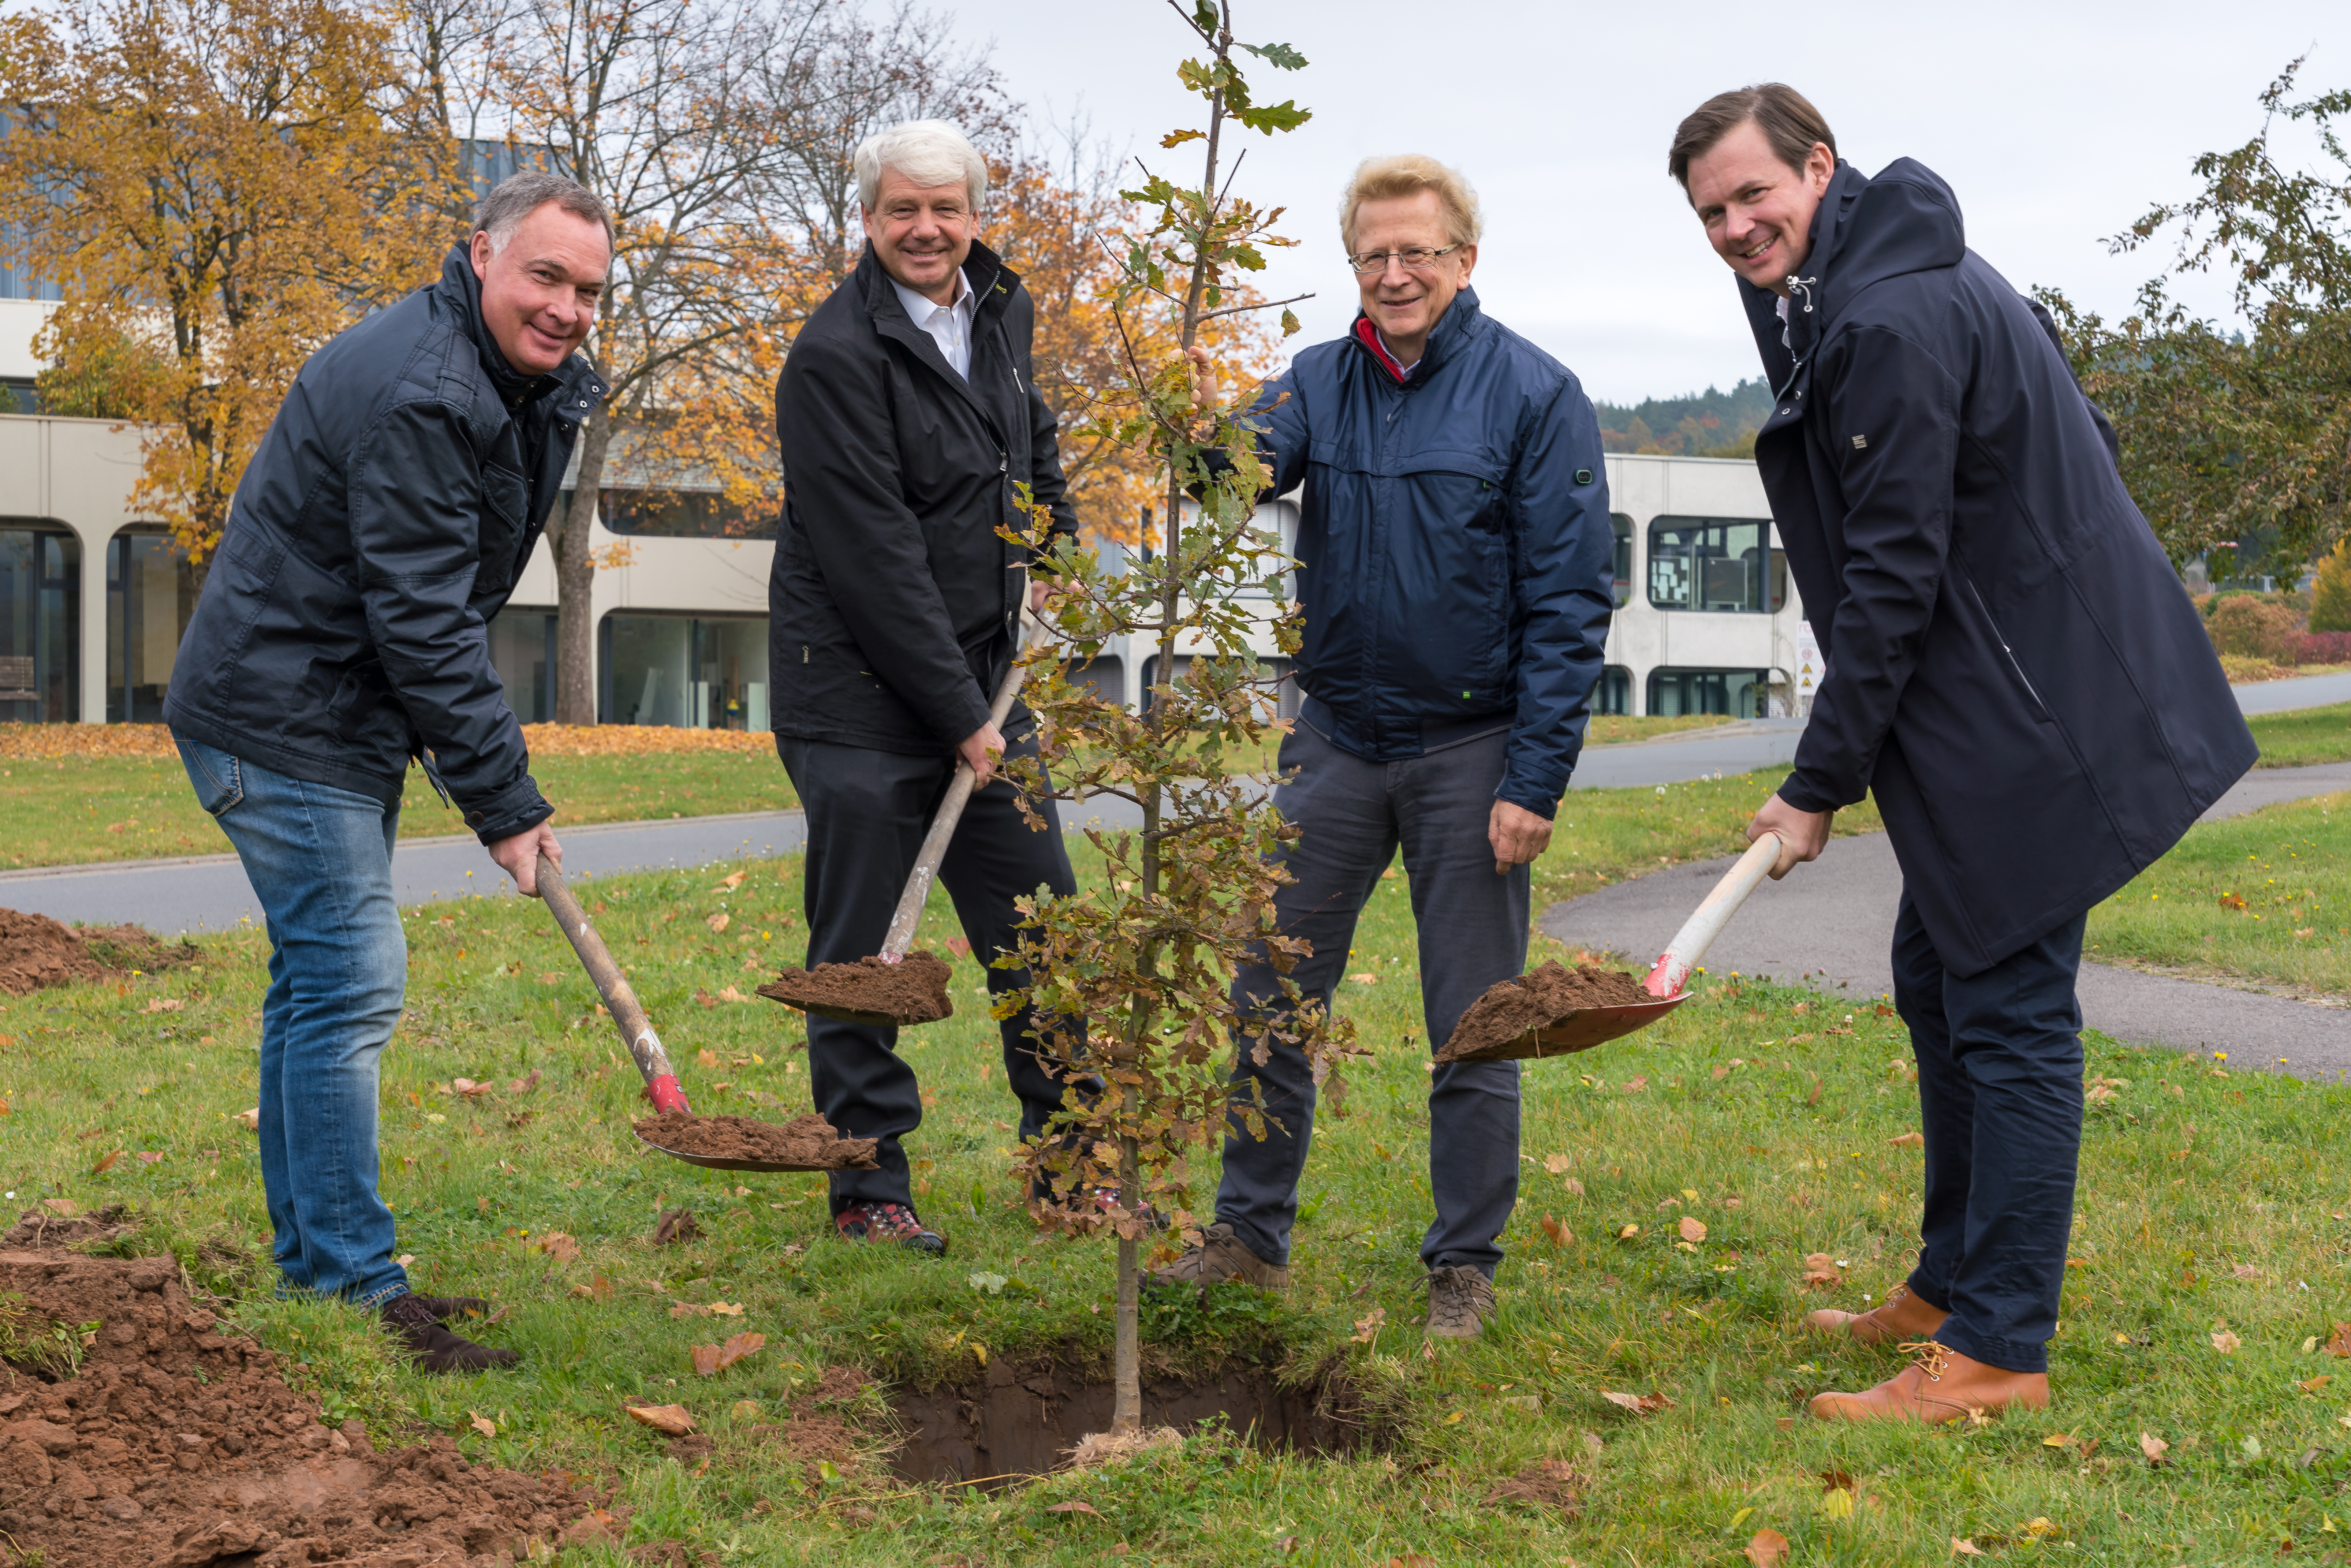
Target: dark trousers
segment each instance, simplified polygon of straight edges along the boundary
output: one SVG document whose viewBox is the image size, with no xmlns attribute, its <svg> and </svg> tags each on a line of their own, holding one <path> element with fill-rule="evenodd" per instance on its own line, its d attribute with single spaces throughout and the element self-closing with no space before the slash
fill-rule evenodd
<svg viewBox="0 0 2351 1568">
<path fill-rule="evenodd" d="M 952 756 L 917 757 L 778 736 L 778 751 L 808 817 L 804 908 L 810 933 L 806 963 L 852 962 L 879 951 L 931 818 L 953 773 Z M 830 1174 L 832 1212 L 860 1202 L 911 1203 L 910 1175 L 901 1140 L 923 1121 L 921 1092 L 913 1069 L 895 1052 L 896 1027 L 852 1024 L 810 1015 L 807 1023 L 814 1107 L 844 1134 L 879 1139 L 880 1169 Z M 1047 829 L 1035 831 L 1022 820 L 1010 782 L 999 779 L 973 793 L 939 871 L 974 956 L 984 964 L 1017 946 L 1015 899 L 1043 888 L 1066 896 L 1076 887 L 1053 802 L 1037 803 Z M 1029 1011 L 1024 1009 L 1000 1024 L 1006 1078 L 1021 1105 L 1020 1136 L 1035 1138 L 1062 1102 L 1063 1081 L 1039 1055 Z M 986 980 L 991 995 L 1029 984 L 1025 968 L 988 968 Z M 1035 757 L 1034 735 L 1010 744 L 1009 757 Z"/>
<path fill-rule="evenodd" d="M 1299 773 L 1278 789 L 1275 803 L 1303 831 L 1282 862 L 1295 881 L 1275 897 L 1280 929 L 1310 941 L 1313 950 L 1290 975 L 1303 993 L 1327 1004 L 1345 971 L 1357 917 L 1401 845 L 1416 927 L 1425 1020 L 1432 1052 L 1446 1041 L 1463 1011 L 1491 985 L 1522 972 L 1529 938 L 1530 876 L 1525 865 L 1497 875 L 1487 832 L 1508 737 L 1499 733 L 1397 763 L 1370 763 L 1339 749 L 1301 722 L 1282 744 L 1280 766 Z M 1519 1062 L 1438 1066 L 1430 1086 L 1430 1182 L 1437 1213 L 1420 1249 L 1426 1267 L 1473 1265 L 1490 1277 L 1503 1254 L 1496 1244 L 1516 1203 L 1519 1146 Z M 1251 1060 L 1257 1040 L 1242 1038 L 1232 1076 L 1235 1104 L 1252 1104 L 1262 1092 L 1266 1137 L 1255 1138 L 1238 1113 L 1229 1118 L 1216 1213 L 1254 1253 L 1286 1264 L 1312 1127 L 1317 1086 L 1301 1051 L 1271 1040 L 1264 1066 Z M 1239 970 L 1232 996 L 1244 1017 L 1280 993 L 1273 971 L 1258 962 Z"/>
<path fill-rule="evenodd" d="M 2071 1223 L 2084 1103 L 2081 1018 L 2074 992 L 2086 917 L 2081 915 L 1985 971 L 1962 979 L 1946 970 L 1907 892 L 1897 915 L 1892 951 L 1896 1004 L 1911 1033 L 1918 1068 L 1926 1166 L 1920 1259 L 1907 1283 L 1924 1301 L 1951 1312 L 1937 1338 L 1949 1348 L 1991 1365 L 2020 1373 L 2046 1372 L 2046 1343 L 2054 1333 Z"/>
</svg>

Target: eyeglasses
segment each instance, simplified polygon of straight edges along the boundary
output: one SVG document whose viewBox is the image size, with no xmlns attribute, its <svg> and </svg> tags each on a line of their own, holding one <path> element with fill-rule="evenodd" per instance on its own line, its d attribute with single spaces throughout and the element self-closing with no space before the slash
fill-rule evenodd
<svg viewBox="0 0 2351 1568">
<path fill-rule="evenodd" d="M 1384 273 L 1390 258 L 1394 257 L 1407 270 L 1423 270 L 1434 266 L 1437 261 L 1459 248 L 1458 243 L 1436 248 L 1416 246 L 1390 252 L 1367 252 L 1350 254 L 1347 258 L 1351 269 L 1359 274 Z"/>
</svg>

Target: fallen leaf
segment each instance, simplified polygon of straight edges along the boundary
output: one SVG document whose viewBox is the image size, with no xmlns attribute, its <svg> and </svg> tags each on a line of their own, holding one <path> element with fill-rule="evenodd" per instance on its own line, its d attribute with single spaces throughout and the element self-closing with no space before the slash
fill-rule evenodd
<svg viewBox="0 0 2351 1568">
<path fill-rule="evenodd" d="M 2061 1449 L 2074 1446 L 2076 1439 L 2069 1434 L 2056 1433 L 2044 1437 L 2042 1441 L 2042 1446 Z"/>
<path fill-rule="evenodd" d="M 737 871 L 725 878 L 709 891 L 716 893 L 722 891 L 732 892 L 739 887 L 745 879 L 747 873 Z"/>
<path fill-rule="evenodd" d="M 1438 1568 L 1437 1560 L 1426 1555 L 1414 1552 L 1406 1552 L 1393 1557 L 1385 1561 L 1382 1568 Z"/>
<path fill-rule="evenodd" d="M 475 1411 L 468 1409 L 469 1426 L 486 1437 L 496 1437 L 497 1428 L 493 1421 Z"/>
<path fill-rule="evenodd" d="M 715 933 L 724 933 L 731 924 L 731 915 L 724 911 L 706 917 L 705 925 Z"/>
<path fill-rule="evenodd" d="M 1386 1317 L 1384 1308 L 1374 1307 L 1369 1313 L 1354 1322 L 1354 1332 L 1351 1336 L 1352 1343 L 1371 1343 L 1384 1325 Z"/>
<path fill-rule="evenodd" d="M 1785 1562 L 1789 1552 L 1789 1542 L 1786 1537 L 1773 1530 L 1767 1528 L 1757 1531 L 1745 1548 L 1745 1554 L 1753 1568 L 1777 1568 Z"/>
<path fill-rule="evenodd" d="M 526 1078 L 510 1081 L 507 1086 L 507 1092 L 517 1094 L 527 1093 L 534 1090 L 541 1081 L 542 1071 L 535 1067 Z"/>
<path fill-rule="evenodd" d="M 2333 1381 L 2333 1375 L 2319 1375 L 2300 1382 L 2297 1385 L 2308 1392 L 2314 1394 L 2322 1392 L 2324 1388 Z"/>
<path fill-rule="evenodd" d="M 2210 1333 L 2210 1337 L 2212 1347 L 2218 1352 L 2224 1354 L 2232 1354 L 2239 1348 L 2241 1343 L 2238 1335 L 2230 1330 L 2223 1329 Z"/>
<path fill-rule="evenodd" d="M 1973 1544 L 1970 1540 L 1954 1537 L 1950 1539 L 1950 1548 L 1952 1554 L 1959 1556 L 1982 1556 L 1986 1554 L 1981 1549 Z"/>
<path fill-rule="evenodd" d="M 2327 1354 L 2343 1357 L 2351 1357 L 2351 1322 L 2335 1322 L 2333 1326 L 2333 1335 L 2324 1347 Z"/>
<path fill-rule="evenodd" d="M 723 1301 L 715 1301 L 707 1304 L 707 1311 L 716 1315 L 742 1316 L 746 1310 L 739 1304 L 732 1304 Z"/>
<path fill-rule="evenodd" d="M 1353 983 L 1361 985 L 1376 985 L 1380 977 L 1375 974 L 1367 972 L 1359 972 L 1349 975 L 1349 979 Z"/>
<path fill-rule="evenodd" d="M 2046 1516 L 2037 1516 L 2024 1522 L 2022 1529 L 2027 1539 L 2037 1540 L 2049 1535 L 2060 1532 L 2057 1526 Z"/>
<path fill-rule="evenodd" d="M 152 1000 L 141 1011 L 150 1014 L 178 1010 L 184 1007 L 184 999 L 173 998 L 159 998 Z"/>
<path fill-rule="evenodd" d="M 1704 1222 L 1691 1216 L 1686 1215 L 1679 1220 L 1677 1229 L 1683 1240 L 1694 1243 L 1704 1242 L 1708 1234 L 1708 1228 Z"/>
<path fill-rule="evenodd" d="M 2238 894 L 2231 893 L 2220 895 L 2218 901 L 2221 907 L 2241 912 L 2247 909 L 2246 901 Z"/>
<path fill-rule="evenodd" d="M 1913 1131 L 1889 1139 L 1888 1144 L 1893 1146 L 1923 1148 L 1924 1140 L 1922 1132 Z"/>
<path fill-rule="evenodd" d="M 2232 1267 L 2231 1273 L 2236 1278 L 2243 1280 L 2258 1280 L 2263 1277 L 2263 1271 L 2255 1266 L 2248 1264 L 2240 1264 Z"/>
<path fill-rule="evenodd" d="M 971 951 L 971 946 L 968 938 L 958 936 L 952 936 L 945 938 L 945 944 L 950 951 L 958 956 L 968 956 Z"/>
<path fill-rule="evenodd" d="M 1850 1473 L 1838 1469 L 1832 1469 L 1818 1473 L 1824 1490 L 1841 1490 L 1852 1493 L 1857 1490 L 1857 1483 Z"/>
<path fill-rule="evenodd" d="M 1646 1075 L 1635 1075 L 1622 1086 L 1624 1092 L 1633 1093 L 1645 1092 L 1648 1085 L 1648 1081 Z"/>
<path fill-rule="evenodd" d="M 1546 1213 L 1540 1222 L 1541 1228 L 1553 1246 L 1566 1246 L 1573 1241 L 1573 1233 L 1566 1225 Z"/>
<path fill-rule="evenodd" d="M 667 1211 L 660 1216 L 652 1238 L 653 1245 L 667 1245 L 685 1242 L 699 1238 L 701 1232 L 693 1214 L 689 1209 L 680 1208 Z"/>
<path fill-rule="evenodd" d="M 1640 1415 L 1652 1414 L 1658 1410 L 1672 1407 L 1674 1402 L 1658 1391 L 1646 1395 L 1635 1395 L 1614 1392 L 1602 1389 L 1602 1396 L 1606 1400 Z"/>
<path fill-rule="evenodd" d="M 62 1198 L 41 1199 L 41 1205 L 62 1218 L 72 1218 L 79 1214 L 78 1205 L 75 1201 Z"/>
<path fill-rule="evenodd" d="M 94 1176 L 103 1174 L 111 1168 L 120 1159 L 122 1151 L 117 1150 L 105 1155 L 96 1162 L 90 1173 Z"/>
<path fill-rule="evenodd" d="M 600 1301 L 609 1300 L 614 1292 L 615 1287 L 613 1282 L 608 1276 L 599 1273 L 593 1276 L 590 1283 L 574 1286 L 570 1294 L 576 1297 Z"/>
<path fill-rule="evenodd" d="M 684 1406 L 677 1405 L 653 1406 L 632 1406 L 626 1407 L 627 1413 L 632 1418 L 668 1436 L 682 1437 L 693 1432 L 693 1420 Z"/>
<path fill-rule="evenodd" d="M 1101 1518 L 1099 1511 L 1086 1502 L 1077 1500 L 1070 1500 L 1049 1506 L 1045 1511 L 1059 1513 L 1081 1513 Z"/>
<path fill-rule="evenodd" d="M 744 1002 L 749 999 L 747 996 L 740 992 L 738 988 L 732 985 L 727 985 L 717 994 L 720 1000 L 729 1002 Z"/>
<path fill-rule="evenodd" d="M 1821 1508 L 1824 1515 L 1833 1520 L 1846 1520 L 1852 1517 L 1855 1505 L 1855 1493 L 1847 1490 L 1829 1489 L 1821 1499 Z"/>
<path fill-rule="evenodd" d="M 1634 1223 L 1627 1223 L 1620 1228 L 1616 1233 L 1616 1238 L 1621 1240 L 1633 1239 L 1640 1233 L 1640 1227 Z"/>
<path fill-rule="evenodd" d="M 569 1234 L 553 1230 L 541 1236 L 536 1243 L 538 1249 L 559 1262 L 577 1260 L 580 1254 L 577 1240 Z"/>
<path fill-rule="evenodd" d="M 1573 1164 L 1572 1156 L 1563 1153 L 1555 1153 L 1544 1158 L 1543 1165 L 1547 1172 L 1555 1176 L 1563 1175 L 1570 1169 Z"/>
<path fill-rule="evenodd" d="M 2144 1456 L 2150 1464 L 2162 1463 L 2170 1445 L 2167 1441 L 2143 1430 L 2138 1438 L 2138 1445 Z"/>
<path fill-rule="evenodd" d="M 249 1131 L 258 1132 L 259 1112 L 257 1106 L 235 1114 L 232 1118 Z"/>
<path fill-rule="evenodd" d="M 1843 1277 L 1837 1261 L 1833 1255 L 1822 1252 L 1814 1252 L 1805 1256 L 1802 1280 L 1807 1288 L 1828 1288 L 1842 1283 Z"/>
</svg>

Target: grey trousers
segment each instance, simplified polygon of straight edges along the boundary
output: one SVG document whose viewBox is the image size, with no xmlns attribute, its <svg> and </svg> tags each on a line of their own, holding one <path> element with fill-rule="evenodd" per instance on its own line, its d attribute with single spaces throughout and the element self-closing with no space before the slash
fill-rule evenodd
<svg viewBox="0 0 2351 1568">
<path fill-rule="evenodd" d="M 1280 929 L 1313 946 L 1290 976 L 1305 994 L 1327 1003 L 1345 972 L 1357 916 L 1401 845 L 1417 933 L 1424 1011 L 1431 1052 L 1442 1045 L 1467 1008 L 1491 985 L 1522 972 L 1529 941 L 1530 872 L 1523 864 L 1497 875 L 1487 835 L 1495 790 L 1502 777 L 1507 733 L 1498 733 L 1397 763 L 1370 763 L 1340 749 L 1301 722 L 1281 746 L 1280 767 L 1299 773 L 1277 790 L 1276 803 L 1303 831 L 1283 860 L 1294 881 L 1276 896 Z M 1430 1081 L 1430 1185 L 1437 1212 L 1420 1248 L 1426 1267 L 1471 1265 L 1491 1277 L 1503 1254 L 1497 1244 L 1516 1202 L 1519 1156 L 1519 1062 L 1441 1065 Z M 1269 1123 L 1262 1141 L 1229 1115 L 1216 1214 L 1260 1258 L 1286 1265 L 1312 1127 L 1317 1089 L 1302 1052 L 1274 1040 L 1263 1067 L 1250 1060 L 1258 1040 L 1243 1038 L 1232 1075 L 1236 1105 L 1261 1092 Z M 1280 993 L 1270 967 L 1253 962 L 1237 975 L 1232 998 L 1245 1016 Z"/>
</svg>

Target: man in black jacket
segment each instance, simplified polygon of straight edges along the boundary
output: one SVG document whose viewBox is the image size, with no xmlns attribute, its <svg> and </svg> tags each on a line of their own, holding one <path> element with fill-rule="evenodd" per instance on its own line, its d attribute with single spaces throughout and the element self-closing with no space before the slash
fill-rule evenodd
<svg viewBox="0 0 2351 1568">
<path fill-rule="evenodd" d="M 1031 718 L 1016 705 L 1001 733 L 989 721 L 990 696 L 1012 657 L 1027 581 L 1027 555 L 998 530 L 1025 526 L 1018 487 L 1053 513 L 1056 533 L 1074 532 L 1050 411 L 1030 373 L 1033 304 L 1017 276 L 975 238 L 987 165 L 959 131 L 928 120 L 884 131 L 860 146 L 855 160 L 867 247 L 855 269 L 796 337 L 778 386 L 776 416 L 788 491 L 770 584 L 771 658 L 778 749 L 808 814 L 805 906 L 810 967 L 876 954 L 931 816 L 960 758 L 980 779 L 940 871 L 975 955 L 984 964 L 1015 946 L 1015 898 L 1040 887 L 1073 894 L 1075 883 L 1050 801 L 1037 803 L 1048 831 L 1025 826 L 1008 781 L 989 782 L 1003 755 L 1035 755 Z M 922 1121 L 920 1085 L 894 1050 L 895 1030 L 809 1018 L 813 1103 L 844 1134 L 880 1139 L 878 1170 L 833 1172 L 831 1200 L 839 1235 L 943 1253 L 946 1241 L 916 1217 L 901 1140 Z M 1036 1137 L 1061 1103 L 1064 1086 L 1038 1055 L 1025 1010 L 1001 1025 L 1007 1078 L 1022 1105 L 1021 1136 Z M 1025 971 L 989 968 L 991 992 L 1027 984 Z"/>
<path fill-rule="evenodd" d="M 1750 826 L 1784 841 L 1775 877 L 1822 852 L 1834 811 L 1875 793 L 1905 878 L 1892 948 L 1896 1002 L 1917 1050 L 1927 1165 L 1920 1259 L 1906 1285 L 1873 1312 L 1813 1313 L 1813 1326 L 1871 1344 L 1899 1339 L 1920 1352 L 1911 1367 L 1868 1392 L 1821 1394 L 1811 1407 L 1822 1418 L 1944 1421 L 2014 1404 L 2043 1406 L 2071 1216 L 2083 1099 L 2075 985 L 2086 912 L 2159 856 L 2254 761 L 2255 748 L 2187 594 L 2119 478 L 2114 432 L 2074 382 L 2050 319 L 1966 246 L 1956 198 L 1929 170 L 1900 159 L 1870 179 L 1837 158 L 1830 129 L 1802 95 L 1775 83 L 1719 95 L 1683 120 L 1668 159 L 1712 245 L 1734 270 L 1777 401 L 1756 442 L 1757 462 L 1826 668 L 1791 776 Z"/>
<path fill-rule="evenodd" d="M 178 658 L 164 712 L 199 798 L 234 844 L 266 913 L 273 946 L 260 1048 L 259 1148 L 282 1289 L 371 1306 L 428 1371 L 475 1371 L 517 1359 L 449 1333 L 442 1321 L 487 1303 L 413 1295 L 394 1252 L 394 1221 L 377 1192 L 378 1058 L 402 1010 L 407 954 L 390 869 L 408 761 L 420 757 L 500 867 L 530 894 L 538 853 L 561 858 L 517 724 L 489 657 L 486 627 L 511 595 L 555 500 L 580 425 L 607 390 L 575 350 L 592 328 L 610 259 L 610 220 L 595 196 L 567 178 L 528 172 L 505 182 L 482 202 L 470 245 L 452 250 L 438 281 L 343 332 L 308 359 L 246 471 Z"/>
</svg>

